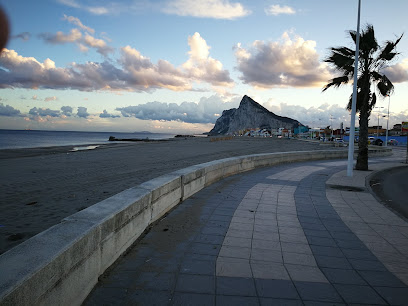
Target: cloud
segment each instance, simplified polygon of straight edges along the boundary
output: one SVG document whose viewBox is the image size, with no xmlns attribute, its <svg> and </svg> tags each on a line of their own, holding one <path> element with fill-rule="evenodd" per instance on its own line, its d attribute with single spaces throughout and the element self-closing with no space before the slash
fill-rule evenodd
<svg viewBox="0 0 408 306">
<path fill-rule="evenodd" d="M 225 19 L 234 19 L 242 17 L 249 15 L 251 11 L 244 8 L 244 6 L 240 3 L 232 3 L 228 0 L 204 0 L 200 1 L 180 0 L 171 0 L 162 10 L 163 12 L 169 14 L 173 14 L 181 16 L 188 16 L 204 18 Z"/>
<path fill-rule="evenodd" d="M 0 116 L 5 116 L 10 117 L 19 116 L 21 115 L 20 110 L 16 109 L 9 105 L 5 105 L 2 103 L 0 103 Z"/>
<path fill-rule="evenodd" d="M 103 110 L 103 114 L 102 112 L 99 116 L 101 118 L 118 118 L 121 116 L 117 115 L 110 114 L 105 110 Z"/>
<path fill-rule="evenodd" d="M 198 81 L 203 81 L 211 84 L 217 86 L 228 86 L 232 85 L 233 81 L 230 77 L 228 70 L 223 70 L 223 66 L 220 61 L 216 60 L 209 56 L 209 47 L 206 42 L 197 31 L 193 36 L 189 36 L 188 43 L 190 47 L 189 56 L 190 56 L 189 60 L 182 65 L 182 66 L 187 72 L 190 78 L 192 78 Z"/>
<path fill-rule="evenodd" d="M 14 35 L 10 36 L 11 39 L 21 39 L 23 41 L 28 41 L 30 39 L 31 35 L 29 32 L 24 32 Z"/>
<path fill-rule="evenodd" d="M 85 107 L 78 107 L 77 114 L 77 116 L 82 118 L 86 118 L 90 115 L 87 111 L 87 108 Z"/>
<path fill-rule="evenodd" d="M 291 15 L 296 13 L 296 11 L 292 8 L 288 6 L 272 5 L 267 8 L 265 8 L 265 12 L 267 15 L 271 15 L 276 16 L 282 14 L 284 14 Z"/>
<path fill-rule="evenodd" d="M 243 48 L 240 43 L 235 48 L 235 54 L 238 66 L 237 67 L 242 74 L 240 78 L 244 83 L 261 88 L 286 87 L 320 87 L 332 77 L 326 64 L 319 61 L 319 55 L 316 50 L 316 42 L 310 40 L 306 41 L 302 38 L 297 36 L 292 39 L 286 31 L 282 36 L 281 41 L 272 42 L 254 41 L 248 49 Z"/>
<path fill-rule="evenodd" d="M 87 47 L 95 48 L 97 52 L 106 57 L 109 55 L 107 54 L 114 52 L 114 48 L 108 46 L 106 42 L 102 39 L 98 39 L 94 37 L 87 33 L 83 36 L 79 29 L 72 29 L 69 34 L 65 34 L 59 31 L 55 34 L 47 33 L 43 33 L 38 36 L 46 42 L 53 44 L 58 44 L 75 43 L 78 47 L 81 52 L 86 52 L 90 49 Z"/>
<path fill-rule="evenodd" d="M 72 116 L 73 108 L 69 106 L 62 106 L 61 108 L 62 114 L 68 117 Z"/>
<path fill-rule="evenodd" d="M 399 83 L 408 81 L 408 58 L 407 58 L 396 64 L 388 67 L 384 69 L 383 70 L 382 72 L 394 83 Z"/>
<path fill-rule="evenodd" d="M 53 101 L 55 101 L 59 99 L 55 96 L 50 96 L 52 97 L 47 97 L 43 100 L 46 102 Z"/>
<path fill-rule="evenodd" d="M 44 117 L 48 116 L 51 117 L 60 117 L 60 111 L 58 110 L 52 110 L 48 108 L 39 108 L 35 107 L 31 109 L 30 108 L 29 115 L 36 116 Z"/>
<path fill-rule="evenodd" d="M 97 52 L 101 54 L 106 57 L 108 54 L 113 52 L 114 50 L 112 47 L 108 46 L 104 40 L 95 38 L 88 34 L 86 34 L 82 41 L 82 43 L 89 47 L 95 48 Z"/>
<path fill-rule="evenodd" d="M 38 96 L 37 95 L 33 95 L 31 99 L 34 100 L 38 100 Z"/>
<path fill-rule="evenodd" d="M 82 37 L 82 33 L 77 29 L 72 29 L 69 34 L 64 34 L 63 32 L 59 31 L 55 34 L 49 33 L 43 33 L 38 36 L 43 39 L 46 42 L 53 44 L 60 44 L 71 43 L 79 41 Z"/>
<path fill-rule="evenodd" d="M 179 67 L 176 67 L 166 60 L 159 60 L 155 63 L 135 49 L 129 46 L 124 47 L 120 49 L 120 57 L 115 63 L 111 61 L 105 61 L 101 63 L 91 62 L 81 63 L 72 63 L 64 68 L 56 67 L 52 59 L 47 59 L 42 63 L 31 57 L 23 57 L 13 50 L 4 49 L 0 57 L 0 80 L 0 88 L 42 88 L 65 89 L 75 89 L 83 91 L 104 90 L 149 91 L 160 88 L 165 88 L 176 91 L 194 90 L 193 86 L 194 82 L 204 82 L 216 86 L 232 86 L 234 83 L 227 70 L 224 70 L 221 62 L 209 56 L 209 47 L 199 33 L 196 33 L 187 40 L 190 46 L 189 59 Z"/>
<path fill-rule="evenodd" d="M 72 24 L 73 24 L 79 27 L 83 30 L 92 34 L 94 34 L 95 30 L 89 27 L 84 25 L 78 18 L 72 16 L 68 16 L 64 14 L 63 20 L 66 20 Z"/>
<path fill-rule="evenodd" d="M 110 4 L 112 9 L 106 7 L 100 6 L 91 6 L 81 5 L 78 1 L 72 0 L 56 0 L 60 3 L 67 6 L 74 8 L 81 9 L 87 11 L 92 14 L 97 15 L 104 15 L 108 14 L 112 12 L 114 7 L 118 5 L 114 3 Z"/>
<path fill-rule="evenodd" d="M 144 120 L 173 121 L 177 121 L 189 123 L 215 123 L 216 120 L 224 110 L 236 107 L 239 105 L 239 100 L 235 99 L 230 102 L 224 102 L 219 96 L 215 95 L 208 98 L 202 97 L 198 103 L 190 102 L 184 102 L 179 105 L 175 103 L 151 102 L 134 106 L 129 106 L 115 109 L 121 112 L 123 117 L 133 117 Z"/>
</svg>

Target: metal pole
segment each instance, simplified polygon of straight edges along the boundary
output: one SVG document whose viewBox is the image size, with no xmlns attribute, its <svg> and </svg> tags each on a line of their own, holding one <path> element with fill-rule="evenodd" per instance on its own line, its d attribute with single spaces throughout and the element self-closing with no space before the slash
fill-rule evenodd
<svg viewBox="0 0 408 306">
<path fill-rule="evenodd" d="M 359 50 L 360 30 L 360 20 L 361 0 L 359 0 L 358 7 L 357 29 L 356 36 L 356 48 L 355 52 L 354 75 L 353 92 L 352 101 L 351 120 L 350 125 L 349 148 L 348 153 L 347 176 L 352 177 L 353 175 L 353 170 L 354 148 L 355 126 L 356 105 L 357 95 L 357 83 L 358 61 Z"/>
<path fill-rule="evenodd" d="M 388 138 L 389 121 L 389 117 L 390 103 L 390 94 L 388 95 L 389 97 L 388 111 L 387 120 L 387 124 L 386 133 L 386 137 L 385 146 L 387 146 Z"/>
</svg>

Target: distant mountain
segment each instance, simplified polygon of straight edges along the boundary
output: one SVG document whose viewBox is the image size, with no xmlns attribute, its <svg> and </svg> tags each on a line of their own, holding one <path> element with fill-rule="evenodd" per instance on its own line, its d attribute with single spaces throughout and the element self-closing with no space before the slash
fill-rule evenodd
<svg viewBox="0 0 408 306">
<path fill-rule="evenodd" d="M 209 133 L 210 136 L 219 135 L 232 134 L 242 130 L 255 128 L 268 129 L 268 130 L 282 128 L 290 129 L 303 125 L 296 120 L 286 117 L 279 116 L 271 112 L 249 97 L 245 95 L 241 101 L 238 109 L 235 108 L 223 111 L 222 116 L 218 118 L 213 129 Z"/>
</svg>

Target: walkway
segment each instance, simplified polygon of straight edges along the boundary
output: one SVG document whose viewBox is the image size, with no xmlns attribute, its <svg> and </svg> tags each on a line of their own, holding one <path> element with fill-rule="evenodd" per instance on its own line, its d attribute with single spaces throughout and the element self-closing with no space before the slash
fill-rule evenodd
<svg viewBox="0 0 408 306">
<path fill-rule="evenodd" d="M 381 305 L 407 305 L 408 298 L 408 223 L 380 204 L 366 188 L 365 179 L 371 172 L 354 172 L 353 179 L 345 176 L 346 161 L 319 161 L 289 164 L 261 169 L 230 177 L 208 187 L 186 200 L 155 226 L 104 276 L 83 305 L 331 305 L 358 304 Z M 394 157 L 373 159 L 370 168 L 379 169 L 405 161 L 405 155 L 397 153 Z"/>
</svg>

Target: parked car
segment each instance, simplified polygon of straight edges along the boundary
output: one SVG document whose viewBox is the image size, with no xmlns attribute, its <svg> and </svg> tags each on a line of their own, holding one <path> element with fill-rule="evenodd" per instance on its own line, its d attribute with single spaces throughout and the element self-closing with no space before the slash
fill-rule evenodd
<svg viewBox="0 0 408 306">
<path fill-rule="evenodd" d="M 387 145 L 398 145 L 398 141 L 395 139 L 390 139 L 389 141 L 388 139 Z"/>
<path fill-rule="evenodd" d="M 377 139 L 373 141 L 372 144 L 379 146 L 382 146 L 383 144 L 383 140 L 379 139 Z"/>
</svg>

